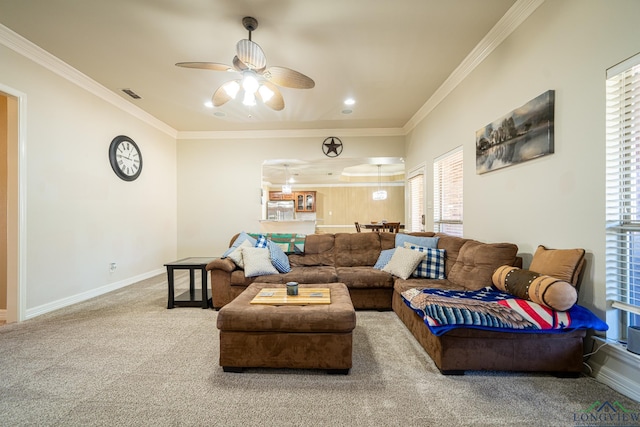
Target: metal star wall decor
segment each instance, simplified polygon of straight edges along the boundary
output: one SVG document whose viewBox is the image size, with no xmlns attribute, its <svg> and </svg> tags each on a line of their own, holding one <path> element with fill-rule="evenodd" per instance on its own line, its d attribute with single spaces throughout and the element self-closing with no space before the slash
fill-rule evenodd
<svg viewBox="0 0 640 427">
<path fill-rule="evenodd" d="M 336 157 L 340 155 L 343 149 L 343 143 L 339 138 L 335 137 L 328 137 L 323 141 L 322 148 L 323 152 L 326 156 L 331 157 Z"/>
</svg>

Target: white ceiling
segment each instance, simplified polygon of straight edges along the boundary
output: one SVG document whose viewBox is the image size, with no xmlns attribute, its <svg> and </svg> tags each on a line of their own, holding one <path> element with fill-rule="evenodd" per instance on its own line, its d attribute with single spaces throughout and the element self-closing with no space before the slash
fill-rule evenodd
<svg viewBox="0 0 640 427">
<path fill-rule="evenodd" d="M 0 23 L 29 40 L 178 131 L 201 131 L 402 128 L 509 9 L 515 0 L 134 0 L 1 0 L 0 5 Z M 260 23 L 252 38 L 267 54 L 267 65 L 285 66 L 306 74 L 316 82 L 315 88 L 307 90 L 283 88 L 285 109 L 278 113 L 260 105 L 248 110 L 238 101 L 232 101 L 217 109 L 207 109 L 204 104 L 221 84 L 236 77 L 229 73 L 175 67 L 175 62 L 192 61 L 231 63 L 237 41 L 249 36 L 241 22 L 243 16 L 254 16 Z M 351 114 L 342 114 L 343 100 L 352 96 L 356 101 Z M 142 100 L 133 100 L 120 91 L 127 87 L 141 96 Z M 216 110 L 226 116 L 216 118 Z"/>
</svg>

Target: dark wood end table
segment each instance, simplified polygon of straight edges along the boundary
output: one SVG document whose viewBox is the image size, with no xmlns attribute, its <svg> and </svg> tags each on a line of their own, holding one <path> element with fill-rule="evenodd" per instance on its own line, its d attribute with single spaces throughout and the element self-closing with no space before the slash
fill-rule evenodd
<svg viewBox="0 0 640 427">
<path fill-rule="evenodd" d="M 191 257 L 164 264 L 167 268 L 168 282 L 168 301 L 167 308 L 172 309 L 175 307 L 201 307 L 207 310 L 211 305 L 211 298 L 207 283 L 206 265 L 216 258 L 196 257 Z M 174 270 L 181 270 L 179 269 L 189 270 L 190 280 L 190 289 L 177 297 L 176 298 L 174 288 Z M 195 270 L 201 270 L 201 295 L 200 299 L 196 299 L 195 279 Z"/>
</svg>

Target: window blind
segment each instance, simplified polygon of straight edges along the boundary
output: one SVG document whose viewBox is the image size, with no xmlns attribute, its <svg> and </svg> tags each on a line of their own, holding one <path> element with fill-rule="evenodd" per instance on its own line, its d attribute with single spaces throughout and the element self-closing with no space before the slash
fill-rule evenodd
<svg viewBox="0 0 640 427">
<path fill-rule="evenodd" d="M 626 325 L 640 325 L 640 53 L 607 71 L 606 88 L 606 283 L 607 299 L 613 308 L 623 311 L 626 315 L 620 316 L 620 331 L 623 336 Z"/>
<path fill-rule="evenodd" d="M 463 232 L 463 152 L 461 146 L 434 160 L 434 231 L 441 232 L 457 236 L 462 236 Z"/>
<path fill-rule="evenodd" d="M 418 174 L 411 176 L 408 181 L 410 200 L 409 227 L 409 231 L 415 232 L 420 231 L 424 231 L 423 217 L 424 213 L 424 173 L 418 173 Z"/>
</svg>

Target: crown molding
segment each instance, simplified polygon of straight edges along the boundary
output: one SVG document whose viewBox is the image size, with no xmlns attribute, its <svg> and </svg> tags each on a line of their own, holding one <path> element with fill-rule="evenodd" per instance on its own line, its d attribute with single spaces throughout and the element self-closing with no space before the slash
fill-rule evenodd
<svg viewBox="0 0 640 427">
<path fill-rule="evenodd" d="M 402 128 L 363 128 L 361 129 L 322 129 L 278 130 L 262 130 L 240 131 L 179 131 L 177 135 L 177 140 L 200 139 L 257 139 L 280 138 L 307 138 L 325 137 L 333 135 L 341 137 L 369 137 L 392 136 L 406 136 Z"/>
<path fill-rule="evenodd" d="M 256 130 L 252 131 L 178 131 L 118 95 L 3 25 L 0 23 L 0 43 L 113 105 L 178 140 L 195 139 L 250 139 L 324 137 L 332 135 L 356 137 L 385 136 L 405 136 L 410 132 L 441 102 L 525 20 L 542 4 L 545 0 L 517 0 L 507 12 L 425 103 L 402 128 L 325 129 Z"/>
<path fill-rule="evenodd" d="M 13 31 L 0 23 L 0 43 L 10 49 L 40 65 L 52 72 L 75 84 L 81 88 L 113 105 L 122 110 L 172 137 L 176 137 L 177 131 L 163 122 L 101 85 L 92 79 L 28 40 Z"/>
<path fill-rule="evenodd" d="M 523 22 L 545 1 L 543 0 L 517 0 L 514 4 L 451 74 L 427 101 L 405 125 L 403 129 L 405 135 L 410 132 L 441 102 L 481 63 Z"/>
</svg>

